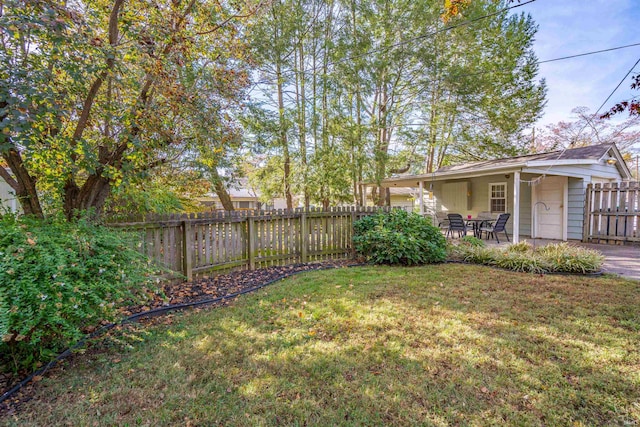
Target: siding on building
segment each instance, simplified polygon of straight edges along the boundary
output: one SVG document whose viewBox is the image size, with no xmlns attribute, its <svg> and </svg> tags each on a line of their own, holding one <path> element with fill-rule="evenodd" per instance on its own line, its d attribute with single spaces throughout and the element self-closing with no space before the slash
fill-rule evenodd
<svg viewBox="0 0 640 427">
<path fill-rule="evenodd" d="M 465 217 L 468 215 L 476 216 L 481 212 L 490 211 L 489 200 L 489 185 L 492 183 L 507 183 L 507 212 L 513 214 L 513 183 L 514 179 L 513 174 L 506 174 L 510 177 L 507 179 L 505 174 L 496 174 L 494 175 L 484 176 L 458 180 L 437 181 L 433 183 L 434 194 L 436 199 L 435 204 L 436 211 L 442 211 L 447 208 L 442 203 L 442 195 L 443 183 L 454 182 L 470 182 L 471 202 L 467 209 L 460 210 L 454 213 L 459 213 Z M 521 192 L 521 207 L 520 218 L 521 224 L 520 231 L 521 235 L 525 229 L 528 235 L 530 228 L 530 191 L 527 196 L 523 196 Z M 512 230 L 513 220 L 511 217 L 507 224 L 507 229 L 510 236 L 512 235 Z M 523 197 L 528 197 L 528 200 L 523 200 Z M 525 202 L 525 206 L 523 209 L 523 202 Z M 524 189 L 521 185 L 521 191 Z"/>
<path fill-rule="evenodd" d="M 568 197 L 567 234 L 567 238 L 581 240 L 582 236 L 584 217 L 584 208 L 586 184 L 584 178 L 570 178 L 568 180 Z"/>
<path fill-rule="evenodd" d="M 619 181 L 621 177 L 616 165 L 600 164 L 590 164 L 588 165 L 558 165 L 551 167 L 546 173 L 556 175 L 568 176 L 568 195 L 567 218 L 567 239 L 574 240 L 581 240 L 583 228 L 584 214 L 585 192 L 588 184 L 592 182 L 608 182 Z"/>
<path fill-rule="evenodd" d="M 578 240 L 582 238 L 585 192 L 587 186 L 591 181 L 601 182 L 618 181 L 620 176 L 615 166 L 603 165 L 559 165 L 546 170 L 539 171 L 551 175 L 568 176 L 567 238 Z M 489 184 L 507 182 L 507 212 L 513 214 L 513 190 L 514 180 L 513 173 L 508 174 L 500 174 L 453 180 L 436 181 L 425 184 L 425 194 L 428 194 L 428 188 L 433 187 L 434 199 L 430 204 L 437 211 L 446 211 L 446 206 L 443 206 L 442 197 L 443 184 L 450 182 L 470 182 L 471 196 L 471 202 L 467 209 L 457 211 L 463 216 L 476 215 L 480 212 L 489 210 Z M 523 172 L 521 176 L 520 193 L 520 225 L 519 229 L 520 235 L 531 236 L 532 216 L 532 198 L 533 186 L 527 183 L 539 177 L 541 173 L 531 173 Z M 507 224 L 508 233 L 512 235 L 513 218 Z"/>
</svg>

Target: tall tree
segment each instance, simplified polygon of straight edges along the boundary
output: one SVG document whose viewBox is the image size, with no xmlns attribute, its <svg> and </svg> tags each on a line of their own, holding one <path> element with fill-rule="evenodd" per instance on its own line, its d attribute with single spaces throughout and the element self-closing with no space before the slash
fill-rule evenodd
<svg viewBox="0 0 640 427">
<path fill-rule="evenodd" d="M 379 182 L 390 174 L 410 170 L 417 172 L 431 171 L 453 159 L 473 159 L 515 153 L 524 150 L 523 130 L 539 116 L 545 97 L 545 82 L 536 82 L 537 65 L 531 46 L 536 27 L 528 15 L 510 16 L 504 8 L 508 1 L 481 0 L 468 4 L 464 12 L 475 23 L 471 26 L 449 27 L 442 22 L 442 1 L 413 2 L 406 0 L 337 0 L 331 3 L 312 0 L 283 0 L 273 5 L 269 20 L 263 21 L 254 35 L 257 54 L 260 59 L 260 95 L 256 97 L 262 105 L 260 134 L 264 142 L 264 129 L 273 129 L 269 154 L 281 157 L 279 161 L 263 162 L 265 172 L 279 173 L 292 191 L 304 194 L 305 203 L 319 203 L 325 206 L 342 201 L 365 202 L 357 184 L 365 179 Z M 376 194 L 376 204 L 388 203 L 388 194 Z M 290 174 L 285 172 L 288 157 L 291 163 Z"/>
<path fill-rule="evenodd" d="M 204 141 L 193 137 L 191 123 L 203 95 L 188 75 L 191 64 L 203 64 L 217 83 L 211 86 L 219 100 L 238 98 L 248 82 L 246 72 L 242 69 L 244 36 L 235 23 L 252 15 L 255 10 L 250 1 L 242 4 L 201 0 L 148 2 L 140 0 L 99 0 L 80 2 L 9 0 L 1 6 L 0 74 L 3 82 L 0 90 L 1 152 L 8 168 L 0 167 L 0 174 L 14 189 L 26 213 L 43 216 L 40 195 L 46 192 L 61 206 L 68 218 L 73 218 L 75 212 L 92 208 L 100 212 L 112 189 L 148 172 L 155 167 L 178 157 L 180 153 Z"/>
</svg>

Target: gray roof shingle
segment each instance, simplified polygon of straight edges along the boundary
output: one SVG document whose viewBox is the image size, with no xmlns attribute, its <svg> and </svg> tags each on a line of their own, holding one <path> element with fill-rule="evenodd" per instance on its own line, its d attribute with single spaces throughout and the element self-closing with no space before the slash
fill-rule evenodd
<svg viewBox="0 0 640 427">
<path fill-rule="evenodd" d="M 614 144 L 601 144 L 569 149 L 564 151 L 560 150 L 552 152 L 535 154 L 499 159 L 472 162 L 455 165 L 445 166 L 438 169 L 435 173 L 446 172 L 453 172 L 478 169 L 490 168 L 493 166 L 519 166 L 531 161 L 578 160 L 597 160 L 603 157 Z"/>
</svg>

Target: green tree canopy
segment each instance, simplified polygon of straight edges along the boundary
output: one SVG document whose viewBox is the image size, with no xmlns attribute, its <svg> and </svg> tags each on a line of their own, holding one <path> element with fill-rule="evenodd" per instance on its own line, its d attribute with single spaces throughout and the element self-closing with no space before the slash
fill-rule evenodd
<svg viewBox="0 0 640 427">
<path fill-rule="evenodd" d="M 204 137 L 203 129 L 229 127 L 224 113 L 235 108 L 249 82 L 244 49 L 244 29 L 255 10 L 251 2 L 188 1 L 96 0 L 79 2 L 10 0 L 1 5 L 0 85 L 0 151 L 4 160 L 0 174 L 13 188 L 26 214 L 43 215 L 43 197 L 50 201 L 49 206 L 62 208 L 69 219 L 78 211 L 94 208 L 100 213 L 111 190 L 147 174 L 159 165 L 179 158 L 182 153 L 206 145 L 210 151 L 222 152 L 226 139 Z"/>
</svg>

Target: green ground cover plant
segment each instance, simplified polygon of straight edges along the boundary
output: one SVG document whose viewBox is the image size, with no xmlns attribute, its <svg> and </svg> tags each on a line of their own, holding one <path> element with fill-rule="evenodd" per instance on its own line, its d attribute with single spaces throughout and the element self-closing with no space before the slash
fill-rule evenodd
<svg viewBox="0 0 640 427">
<path fill-rule="evenodd" d="M 430 219 L 417 214 L 395 209 L 388 213 L 382 212 L 369 216 L 363 217 L 354 223 L 354 235 L 353 239 L 355 250 L 373 264 L 388 264 L 417 265 L 441 262 L 446 259 L 446 240 L 438 228 L 432 225 Z"/>
<path fill-rule="evenodd" d="M 102 321 L 113 320 L 118 307 L 131 305 L 144 299 L 154 286 L 156 268 L 144 257 L 133 249 L 135 245 L 122 235 L 104 227 L 96 226 L 84 220 L 73 223 L 58 219 L 38 220 L 25 217 L 19 219 L 7 214 L 0 217 L 0 371 L 11 371 L 31 370 L 55 356 L 58 352 L 83 336 L 87 329 L 97 326 Z"/>
<path fill-rule="evenodd" d="M 611 277 L 539 276 L 464 264 L 441 264 L 418 267 L 371 266 L 305 273 L 240 298 L 230 306 L 163 317 L 156 326 L 141 325 L 120 331 L 119 338 L 127 343 L 127 348 L 103 347 L 80 355 L 65 367 L 39 382 L 35 395 L 16 415 L 0 417 L 0 425 L 223 425 L 246 426 L 317 425 L 483 425 L 633 425 L 640 422 L 640 346 L 639 329 L 640 283 Z"/>
<path fill-rule="evenodd" d="M 604 259 L 602 254 L 594 250 L 571 245 L 565 242 L 547 245 L 535 248 L 525 240 L 516 244 L 512 244 L 505 247 L 490 247 L 463 242 L 449 247 L 449 254 L 455 260 L 461 260 L 467 262 L 497 267 L 515 271 L 534 273 L 563 273 L 586 274 L 600 272 Z"/>
</svg>

